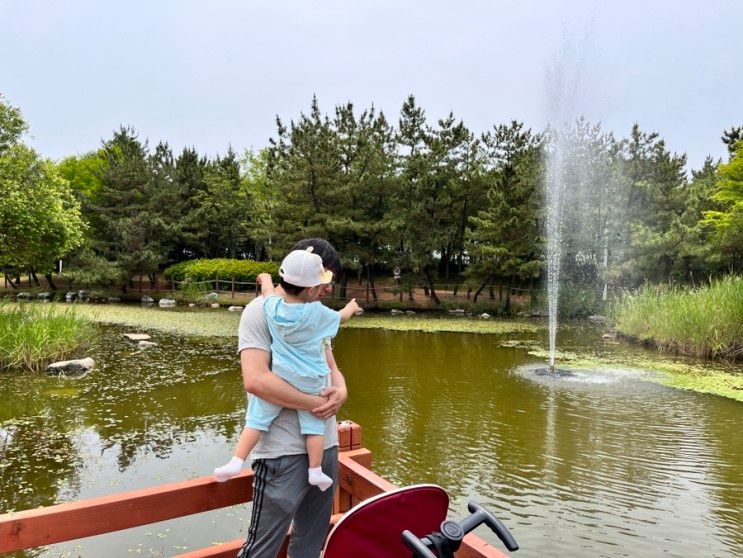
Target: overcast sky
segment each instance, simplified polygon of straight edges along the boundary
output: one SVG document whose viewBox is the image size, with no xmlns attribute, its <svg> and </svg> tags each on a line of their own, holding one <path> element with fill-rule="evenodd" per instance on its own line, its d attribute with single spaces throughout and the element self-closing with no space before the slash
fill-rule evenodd
<svg viewBox="0 0 743 558">
<path fill-rule="evenodd" d="M 152 144 L 166 139 L 176 151 L 191 145 L 206 155 L 263 147 L 275 132 L 275 115 L 288 120 L 308 110 L 312 95 L 317 94 L 322 111 L 331 113 L 335 105 L 350 100 L 360 109 L 374 103 L 395 123 L 404 98 L 412 92 L 432 122 L 452 111 L 477 133 L 515 118 L 540 131 L 545 126 L 551 93 L 545 77 L 554 66 L 569 76 L 580 75 L 575 110 L 623 138 L 636 121 L 644 131 L 658 131 L 672 151 L 688 154 L 690 168 L 699 168 L 707 155 L 722 157 L 727 153 L 720 139 L 722 131 L 743 123 L 742 0 L 512 1 L 262 1 L 76 1 L 0 0 L 0 90 L 10 103 L 21 108 L 34 136 L 28 140 L 44 155 L 55 158 L 90 151 L 122 124 L 133 127 Z"/>
</svg>

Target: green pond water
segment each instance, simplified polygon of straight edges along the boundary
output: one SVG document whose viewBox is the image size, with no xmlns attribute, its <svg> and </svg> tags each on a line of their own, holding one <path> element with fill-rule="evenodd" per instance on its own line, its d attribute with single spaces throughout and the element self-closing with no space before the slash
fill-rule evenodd
<svg viewBox="0 0 743 558">
<path fill-rule="evenodd" d="M 602 358 L 606 365 L 559 379 L 535 373 L 545 362 L 524 347 L 545 344 L 546 332 L 501 335 L 400 332 L 345 328 L 335 342 L 336 357 L 347 378 L 350 396 L 339 417 L 361 423 L 365 445 L 373 452 L 374 470 L 398 485 L 437 483 L 451 496 L 450 517 L 464 517 L 469 499 L 488 506 L 510 529 L 522 547 L 514 556 L 743 556 L 743 405 L 734 400 L 672 389 L 647 381 L 654 371 L 611 365 L 613 359 L 624 362 L 629 358 L 658 359 L 650 351 L 602 342 L 598 329 L 572 327 L 561 330 L 558 342 L 565 351 Z M 229 457 L 242 424 L 245 401 L 232 337 L 190 337 L 152 331 L 157 347 L 140 352 L 122 339 L 123 326 L 101 326 L 102 334 L 89 351 L 98 366 L 84 378 L 64 379 L 19 373 L 3 374 L 0 422 L 0 511 L 20 510 L 208 475 Z M 246 535 L 251 504 L 226 509 L 16 554 L 20 556 L 166 556 Z M 484 526 L 476 533 L 503 548 Z"/>
</svg>

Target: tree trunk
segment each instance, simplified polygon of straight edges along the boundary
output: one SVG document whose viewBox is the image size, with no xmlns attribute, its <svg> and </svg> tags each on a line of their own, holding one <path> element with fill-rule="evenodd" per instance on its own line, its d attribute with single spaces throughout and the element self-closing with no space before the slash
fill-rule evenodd
<svg viewBox="0 0 743 558">
<path fill-rule="evenodd" d="M 9 283 L 13 290 L 17 289 L 17 285 L 10 276 L 6 273 L 4 273 L 5 280 L 8 285 Z"/>
<path fill-rule="evenodd" d="M 490 300 L 494 300 L 495 298 L 494 288 L 492 284 L 490 284 L 489 287 L 489 296 Z"/>
<path fill-rule="evenodd" d="M 340 287 L 339 298 L 344 299 L 346 298 L 348 277 L 346 273 L 342 273 L 340 280 Z"/>
<path fill-rule="evenodd" d="M 29 275 L 29 284 L 33 279 L 33 283 L 34 283 L 36 287 L 40 287 L 40 282 L 36 273 L 34 269 L 30 268 L 28 273 Z"/>
<path fill-rule="evenodd" d="M 369 285 L 370 285 L 372 297 L 375 302 L 379 299 L 375 288 L 374 275 L 372 271 L 372 263 L 367 266 L 367 276 Z"/>
<path fill-rule="evenodd" d="M 506 299 L 504 308 L 507 313 L 510 309 L 511 303 L 511 289 L 513 282 L 512 278 L 509 278 L 509 279 L 506 286 L 507 287 L 506 291 Z"/>
<path fill-rule="evenodd" d="M 491 280 L 493 276 L 492 274 L 488 276 L 481 286 L 478 289 L 475 294 L 473 298 L 473 304 L 475 304 L 476 303 L 479 296 L 484 289 Z"/>
<path fill-rule="evenodd" d="M 55 291 L 58 289 L 57 288 L 53 280 L 51 272 L 49 272 L 44 275 L 44 276 L 47 281 L 49 285 L 50 289 Z"/>
<path fill-rule="evenodd" d="M 434 300 L 437 305 L 442 304 L 436 293 L 434 285 L 432 276 L 429 268 L 427 266 L 424 270 L 424 275 L 427 283 L 428 283 L 430 290 L 430 297 Z"/>
</svg>

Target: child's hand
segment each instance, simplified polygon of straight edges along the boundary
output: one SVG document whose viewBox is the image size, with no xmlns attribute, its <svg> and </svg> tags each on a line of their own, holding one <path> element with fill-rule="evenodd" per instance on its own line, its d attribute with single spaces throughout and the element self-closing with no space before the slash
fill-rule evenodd
<svg viewBox="0 0 743 558">
<path fill-rule="evenodd" d="M 357 303 L 355 298 L 353 298 L 346 306 L 353 314 L 358 315 L 362 313 L 363 313 L 363 309 Z"/>
<path fill-rule="evenodd" d="M 272 277 L 270 274 L 263 272 L 265 273 L 260 273 L 257 277 L 257 282 L 259 285 L 263 284 L 264 280 L 267 284 L 272 284 Z"/>
</svg>

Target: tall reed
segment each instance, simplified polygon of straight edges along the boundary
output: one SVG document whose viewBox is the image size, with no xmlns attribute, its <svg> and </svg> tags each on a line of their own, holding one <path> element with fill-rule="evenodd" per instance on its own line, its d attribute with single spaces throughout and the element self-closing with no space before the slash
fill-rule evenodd
<svg viewBox="0 0 743 558">
<path fill-rule="evenodd" d="M 670 288 L 666 286 L 647 286 L 637 293 L 626 296 L 617 306 L 614 311 L 617 330 L 623 335 L 656 345 L 662 349 L 689 355 L 735 360 L 743 356 L 743 277 L 728 276 L 697 289 Z"/>
<path fill-rule="evenodd" d="M 37 303 L 17 304 L 0 302 L 0 370 L 11 369 L 41 370 L 52 361 L 66 358 L 83 346 L 92 330 L 92 324 L 86 319 L 77 316 L 71 307 L 60 312 L 51 305 Z"/>
</svg>

